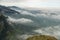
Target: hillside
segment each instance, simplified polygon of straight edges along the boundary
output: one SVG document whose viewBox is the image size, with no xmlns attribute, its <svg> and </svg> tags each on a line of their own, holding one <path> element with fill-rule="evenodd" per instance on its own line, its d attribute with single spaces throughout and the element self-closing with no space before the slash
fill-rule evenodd
<svg viewBox="0 0 60 40">
<path fill-rule="evenodd" d="M 40 36 L 35 36 L 27 38 L 27 40 L 58 40 L 56 38 L 48 35 L 38 35 Z"/>
<path fill-rule="evenodd" d="M 0 40 L 10 40 L 11 36 L 15 34 L 12 33 L 14 33 L 14 29 L 12 27 L 7 21 L 6 19 L 9 18 L 4 16 L 5 15 L 0 14 Z"/>
</svg>

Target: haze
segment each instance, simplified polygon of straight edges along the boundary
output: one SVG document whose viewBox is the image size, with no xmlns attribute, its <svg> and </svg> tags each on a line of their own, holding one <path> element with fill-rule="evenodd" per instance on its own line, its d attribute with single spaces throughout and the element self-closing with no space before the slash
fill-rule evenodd
<svg viewBox="0 0 60 40">
<path fill-rule="evenodd" d="M 10 0 L 0 0 L 0 5 L 13 6 L 26 7 L 39 8 L 60 8 L 60 0 L 12 0 L 14 1 Z"/>
</svg>

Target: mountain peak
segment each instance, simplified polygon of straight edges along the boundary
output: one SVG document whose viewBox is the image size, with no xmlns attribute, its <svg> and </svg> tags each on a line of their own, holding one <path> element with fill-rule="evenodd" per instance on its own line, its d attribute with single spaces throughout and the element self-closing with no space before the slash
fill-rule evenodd
<svg viewBox="0 0 60 40">
<path fill-rule="evenodd" d="M 20 13 L 16 11 L 12 9 L 11 9 L 8 7 L 0 5 L 0 13 L 1 13 L 9 15 L 17 13 Z"/>
</svg>

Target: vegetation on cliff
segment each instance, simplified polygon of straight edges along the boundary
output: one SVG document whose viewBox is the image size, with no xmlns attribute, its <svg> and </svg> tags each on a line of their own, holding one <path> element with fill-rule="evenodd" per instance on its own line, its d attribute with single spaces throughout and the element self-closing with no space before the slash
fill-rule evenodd
<svg viewBox="0 0 60 40">
<path fill-rule="evenodd" d="M 14 33 L 12 26 L 10 25 L 9 24 L 6 19 L 9 18 L 4 16 L 5 15 L 0 14 L 0 40 L 10 40 L 12 35 L 13 35 L 13 31 Z"/>
<path fill-rule="evenodd" d="M 35 36 L 27 38 L 26 40 L 58 40 L 56 38 L 48 35 L 41 35 L 39 36 Z"/>
</svg>

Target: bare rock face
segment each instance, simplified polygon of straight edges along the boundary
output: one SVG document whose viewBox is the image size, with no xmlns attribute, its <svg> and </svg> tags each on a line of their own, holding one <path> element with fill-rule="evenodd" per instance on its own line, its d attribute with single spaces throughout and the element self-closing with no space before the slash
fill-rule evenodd
<svg viewBox="0 0 60 40">
<path fill-rule="evenodd" d="M 55 37 L 47 35 L 41 35 L 39 36 L 35 36 L 27 38 L 26 40 L 57 40 Z"/>
</svg>

